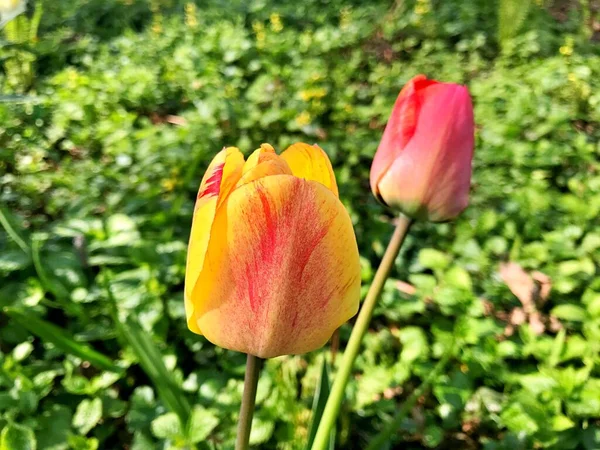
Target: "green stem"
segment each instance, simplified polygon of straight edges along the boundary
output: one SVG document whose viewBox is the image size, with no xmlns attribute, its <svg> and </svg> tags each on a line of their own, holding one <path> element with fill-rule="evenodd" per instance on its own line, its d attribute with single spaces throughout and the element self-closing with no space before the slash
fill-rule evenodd
<svg viewBox="0 0 600 450">
<path fill-rule="evenodd" d="M 263 360 L 255 356 L 248 354 L 246 368 L 242 401 L 239 418 L 238 429 L 235 450 L 247 450 L 249 446 L 249 440 L 254 410 L 259 375 Z"/>
<path fill-rule="evenodd" d="M 408 217 L 402 215 L 398 218 L 398 223 L 389 243 L 363 304 L 353 329 L 348 343 L 343 355 L 341 364 L 335 379 L 329 396 L 313 443 L 312 450 L 324 450 L 329 447 L 330 431 L 334 425 L 343 400 L 346 386 L 355 360 L 360 349 L 361 342 L 368 329 L 371 318 L 377 301 L 383 289 L 386 280 L 391 270 L 412 222 Z"/>
<path fill-rule="evenodd" d="M 374 439 L 370 443 L 366 450 L 378 450 L 384 447 L 389 441 L 391 436 L 396 433 L 402 422 L 415 405 L 419 397 L 421 397 L 446 366 L 451 357 L 454 353 L 454 341 L 450 343 L 446 352 L 423 382 L 406 400 L 394 417 Z"/>
</svg>

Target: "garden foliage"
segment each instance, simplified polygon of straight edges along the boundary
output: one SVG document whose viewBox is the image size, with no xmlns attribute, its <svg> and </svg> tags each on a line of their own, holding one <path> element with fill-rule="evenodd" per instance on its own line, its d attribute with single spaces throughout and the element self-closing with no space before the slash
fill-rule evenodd
<svg viewBox="0 0 600 450">
<path fill-rule="evenodd" d="M 415 74 L 468 85 L 473 97 L 477 127 L 471 204 L 455 224 L 416 224 L 397 261 L 358 360 L 338 426 L 338 448 L 362 449 L 446 353 L 452 351 L 447 368 L 417 401 L 389 445 L 402 441 L 404 449 L 600 449 L 600 162 L 600 52 L 590 27 L 599 19 L 587 1 L 530 2 L 519 27 L 498 23 L 499 4 L 485 0 L 311 1 L 201 2 L 129 0 L 46 1 L 36 33 L 14 43 L 6 33 L 0 51 L 2 98 L 0 116 L 0 449 L 232 448 L 242 387 L 245 355 L 223 350 L 187 331 L 182 294 L 186 248 L 196 190 L 209 160 L 225 145 L 237 145 L 247 154 L 265 141 L 281 150 L 294 141 L 317 142 L 330 154 L 338 180 L 340 196 L 352 215 L 361 256 L 364 293 L 392 230 L 390 215 L 372 197 L 368 183 L 370 164 L 398 90 Z M 312 402 L 326 351 L 269 360 L 260 381 L 251 444 L 266 449 L 303 449 L 308 436 Z M 340 330 L 341 349 L 349 334 L 350 323 Z"/>
</svg>

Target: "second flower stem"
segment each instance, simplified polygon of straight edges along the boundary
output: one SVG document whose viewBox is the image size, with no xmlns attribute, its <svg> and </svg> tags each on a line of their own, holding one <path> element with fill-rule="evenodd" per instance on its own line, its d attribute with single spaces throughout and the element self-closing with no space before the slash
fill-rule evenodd
<svg viewBox="0 0 600 450">
<path fill-rule="evenodd" d="M 241 407 L 240 411 L 238 427 L 235 450 L 247 450 L 248 448 L 255 403 L 259 374 L 263 361 L 261 358 L 248 354 L 247 357 L 246 370 L 244 382 L 244 388 Z"/>
<path fill-rule="evenodd" d="M 401 215 L 387 248 L 370 287 L 355 324 L 343 355 L 341 365 L 335 377 L 311 450 L 325 450 L 328 446 L 330 435 L 330 431 L 336 421 L 344 395 L 346 386 L 352 370 L 353 364 L 358 354 L 362 340 L 368 329 L 375 306 L 383 288 L 412 222 L 410 218 Z"/>
</svg>

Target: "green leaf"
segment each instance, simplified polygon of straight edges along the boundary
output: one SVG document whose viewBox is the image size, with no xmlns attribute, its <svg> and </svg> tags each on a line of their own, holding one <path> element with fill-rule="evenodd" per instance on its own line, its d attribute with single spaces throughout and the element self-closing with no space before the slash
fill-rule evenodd
<svg viewBox="0 0 600 450">
<path fill-rule="evenodd" d="M 0 206 L 0 224 L 4 228 L 6 232 L 21 249 L 24 253 L 29 254 L 30 252 L 29 246 L 26 244 L 25 240 L 16 230 L 12 223 L 14 220 L 9 212 L 4 208 Z"/>
<path fill-rule="evenodd" d="M 191 408 L 187 400 L 181 387 L 177 385 L 170 372 L 165 365 L 161 354 L 156 347 L 150 335 L 146 332 L 130 317 L 124 324 L 117 320 L 116 325 L 120 333 L 132 348 L 139 362 L 143 369 L 152 381 L 159 395 L 169 410 L 177 414 L 183 425 L 188 423 Z"/>
<path fill-rule="evenodd" d="M 110 287 L 110 274 L 105 272 L 104 280 L 105 288 L 111 303 L 111 314 L 116 328 L 120 336 L 132 349 L 144 371 L 152 381 L 157 392 L 161 399 L 170 411 L 175 413 L 179 418 L 182 430 L 189 420 L 191 408 L 182 388 L 174 380 L 171 373 L 165 365 L 161 354 L 155 345 L 150 334 L 142 329 L 138 323 L 133 317 L 128 317 L 125 323 L 121 322 L 118 317 L 116 302 Z"/>
<path fill-rule="evenodd" d="M 552 422 L 552 430 L 559 432 L 564 431 L 571 428 L 575 426 L 575 423 L 571 419 L 566 416 L 562 415 L 558 415 L 553 417 Z"/>
<path fill-rule="evenodd" d="M 25 269 L 31 263 L 31 259 L 29 255 L 20 250 L 13 250 L 3 251 L 0 255 L 0 272 L 12 272 Z"/>
<path fill-rule="evenodd" d="M 73 417 L 72 424 L 82 435 L 86 435 L 90 430 L 96 426 L 102 417 L 102 402 L 100 398 L 94 398 L 93 400 L 85 399 L 79 404 Z"/>
<path fill-rule="evenodd" d="M 428 356 L 429 349 L 426 336 L 423 330 L 418 327 L 405 327 L 398 332 L 399 337 L 403 347 L 400 355 L 400 359 L 404 364 L 409 364 L 419 358 Z"/>
<path fill-rule="evenodd" d="M 271 437 L 273 433 L 275 426 L 274 420 L 270 419 L 264 419 L 259 416 L 255 416 L 252 421 L 252 426 L 249 441 L 250 445 L 257 445 L 262 444 L 268 441 Z"/>
<path fill-rule="evenodd" d="M 66 449 L 68 436 L 71 429 L 72 417 L 73 412 L 69 407 L 58 404 L 54 404 L 49 409 L 44 412 L 38 420 L 38 426 L 36 432 L 36 436 L 43 445 L 43 449 L 53 450 Z"/>
<path fill-rule="evenodd" d="M 562 328 L 558 332 L 552 347 L 552 351 L 548 359 L 548 363 L 551 367 L 555 367 L 560 361 L 561 356 L 564 348 L 566 336 L 566 332 L 564 328 Z"/>
<path fill-rule="evenodd" d="M 443 429 L 439 427 L 431 425 L 433 426 L 429 426 L 424 430 L 423 439 L 424 444 L 429 448 L 438 448 L 439 444 L 442 442 L 444 435 Z"/>
<path fill-rule="evenodd" d="M 29 342 L 26 341 L 19 344 L 14 348 L 12 353 L 15 360 L 19 362 L 24 360 L 30 355 L 33 350 L 33 345 Z"/>
<path fill-rule="evenodd" d="M 190 416 L 190 421 L 188 425 L 188 436 L 191 443 L 199 443 L 206 439 L 219 423 L 219 418 L 211 411 L 200 406 L 195 406 Z"/>
<path fill-rule="evenodd" d="M 450 258 L 444 253 L 438 250 L 430 248 L 424 248 L 419 253 L 419 262 L 423 267 L 428 268 L 434 270 L 442 270 L 446 268 L 450 262 Z"/>
<path fill-rule="evenodd" d="M 585 450 L 596 450 L 600 448 L 600 427 L 593 425 L 583 432 L 583 443 Z"/>
<path fill-rule="evenodd" d="M 170 412 L 153 419 L 151 426 L 151 429 L 154 436 L 161 439 L 173 439 L 182 436 L 182 430 L 179 418 L 176 413 Z"/>
<path fill-rule="evenodd" d="M 33 431 L 28 427 L 12 423 L 6 426 L 0 435 L 0 450 L 36 450 L 37 444 Z"/>
<path fill-rule="evenodd" d="M 5 308 L 4 312 L 8 314 L 13 320 L 41 339 L 49 343 L 53 344 L 58 348 L 67 353 L 78 357 L 85 361 L 87 361 L 99 368 L 118 373 L 123 373 L 123 369 L 115 365 L 113 361 L 108 357 L 91 348 L 89 345 L 75 341 L 65 330 L 57 326 L 37 317 L 33 314 L 24 312 L 15 308 Z"/>
<path fill-rule="evenodd" d="M 99 442 L 97 438 L 93 437 L 88 438 L 84 436 L 82 436 L 71 434 L 68 439 L 69 448 L 75 450 L 97 450 L 99 447 Z"/>
<path fill-rule="evenodd" d="M 555 307 L 551 310 L 551 314 L 559 319 L 576 322 L 581 322 L 585 321 L 588 316 L 586 310 L 579 306 L 571 304 L 563 304 Z"/>
<path fill-rule="evenodd" d="M 525 22 L 527 16 L 532 3 L 531 0 L 500 0 L 498 4 L 498 38 L 501 44 L 504 44 L 506 40 L 515 36 Z"/>
</svg>

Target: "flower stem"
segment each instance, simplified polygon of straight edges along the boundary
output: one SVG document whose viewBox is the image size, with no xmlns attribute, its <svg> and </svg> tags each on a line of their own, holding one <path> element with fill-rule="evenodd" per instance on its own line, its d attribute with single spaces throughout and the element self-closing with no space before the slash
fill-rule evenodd
<svg viewBox="0 0 600 450">
<path fill-rule="evenodd" d="M 249 440 L 255 404 L 258 380 L 260 371 L 263 361 L 261 358 L 248 354 L 247 359 L 242 402 L 239 417 L 238 429 L 235 450 L 247 450 L 249 446 Z"/>
<path fill-rule="evenodd" d="M 371 318 L 377 301 L 383 289 L 386 280 L 391 270 L 412 222 L 407 216 L 400 215 L 396 228 L 393 234 L 362 306 L 343 355 L 339 370 L 335 378 L 311 450 L 325 450 L 329 445 L 330 431 L 334 425 L 344 397 L 345 388 L 351 373 L 352 367 L 360 349 L 361 342 L 368 329 Z"/>
</svg>

